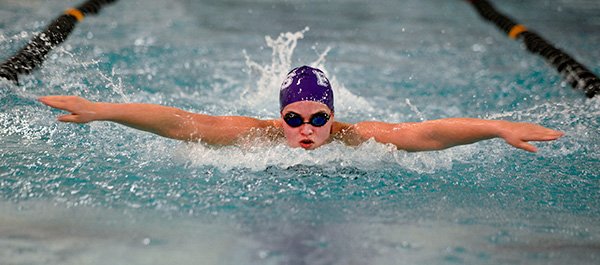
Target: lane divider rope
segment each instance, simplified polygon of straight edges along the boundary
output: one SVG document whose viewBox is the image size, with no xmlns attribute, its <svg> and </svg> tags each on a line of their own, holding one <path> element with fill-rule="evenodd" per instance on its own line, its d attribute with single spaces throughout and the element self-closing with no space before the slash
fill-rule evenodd
<svg viewBox="0 0 600 265">
<path fill-rule="evenodd" d="M 52 22 L 45 30 L 38 34 L 24 47 L 13 56 L 0 65 L 0 77 L 7 79 L 18 85 L 19 83 L 18 75 L 31 73 L 35 69 L 42 65 L 47 55 L 51 50 L 65 41 L 74 28 L 77 23 L 82 21 L 88 15 L 98 13 L 104 5 L 112 3 L 118 0 L 89 0 L 75 8 L 70 8 Z"/>
<path fill-rule="evenodd" d="M 562 75 L 563 79 L 567 82 L 575 89 L 583 91 L 588 98 L 592 98 L 600 92 L 600 80 L 596 75 L 563 51 L 555 47 L 539 35 L 522 25 L 515 22 L 505 15 L 497 11 L 488 0 L 468 0 L 483 18 L 493 23 L 500 29 L 506 33 L 511 39 L 521 39 L 530 52 L 540 55 Z"/>
</svg>

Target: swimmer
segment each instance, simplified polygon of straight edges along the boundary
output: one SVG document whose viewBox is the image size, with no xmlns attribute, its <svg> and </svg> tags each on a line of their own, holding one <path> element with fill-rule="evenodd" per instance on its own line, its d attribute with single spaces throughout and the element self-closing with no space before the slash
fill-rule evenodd
<svg viewBox="0 0 600 265">
<path fill-rule="evenodd" d="M 531 152 L 538 151 L 529 141 L 551 141 L 560 138 L 564 133 L 530 123 L 470 118 L 448 118 L 421 122 L 389 123 L 377 121 L 365 121 L 352 124 L 335 121 L 333 90 L 329 81 L 321 70 L 307 66 L 301 66 L 290 71 L 280 88 L 280 119 L 263 120 L 241 116 L 215 116 L 193 113 L 171 107 L 153 104 L 92 102 L 78 96 L 50 96 L 40 97 L 39 101 L 48 106 L 66 111 L 71 113 L 57 117 L 60 122 L 85 123 L 96 121 L 110 121 L 177 140 L 200 142 L 216 146 L 238 144 L 245 139 L 258 136 L 256 132 L 273 139 L 284 140 L 291 147 L 298 147 L 311 150 L 336 140 L 351 146 L 356 146 L 372 138 L 377 142 L 394 145 L 398 149 L 412 152 L 438 150 L 494 138 L 501 138 L 512 146 Z"/>
</svg>

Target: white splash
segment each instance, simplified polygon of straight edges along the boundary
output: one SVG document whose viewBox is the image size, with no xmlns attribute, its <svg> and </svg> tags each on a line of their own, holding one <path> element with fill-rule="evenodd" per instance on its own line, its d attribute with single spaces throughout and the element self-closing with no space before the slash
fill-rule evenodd
<svg viewBox="0 0 600 265">
<path fill-rule="evenodd" d="M 255 171 L 261 171 L 273 166 L 283 168 L 287 168 L 299 165 L 310 166 L 318 166 L 325 169 L 333 169 L 347 167 L 353 167 L 365 170 L 377 170 L 396 166 L 421 173 L 432 172 L 438 170 L 451 169 L 453 161 L 460 160 L 465 156 L 471 156 L 472 150 L 465 148 L 459 148 L 452 152 L 435 152 L 411 153 L 397 150 L 393 145 L 378 143 L 372 139 L 356 147 L 350 147 L 340 142 L 334 142 L 314 150 L 307 151 L 301 148 L 290 148 L 283 143 L 275 144 L 262 143 L 258 142 L 251 146 L 242 147 L 238 146 L 231 146 L 216 148 L 200 144 L 183 144 L 175 153 L 177 159 L 188 162 L 191 167 L 215 166 L 224 171 L 243 168 Z"/>
<path fill-rule="evenodd" d="M 262 64 L 252 60 L 248 54 L 244 51 L 248 73 L 251 80 L 253 76 L 259 76 L 255 84 L 247 84 L 237 104 L 245 107 L 249 109 L 258 110 L 260 115 L 272 115 L 278 113 L 278 101 L 279 89 L 288 72 L 292 69 L 301 65 L 293 65 L 292 60 L 294 52 L 299 40 L 304 38 L 304 34 L 309 31 L 308 27 L 303 30 L 293 33 L 289 32 L 281 33 L 275 40 L 269 36 L 265 37 L 266 44 L 272 51 L 271 62 L 267 64 Z M 336 77 L 328 71 L 325 65 L 326 57 L 331 48 L 327 47 L 318 57 L 315 61 L 305 64 L 312 67 L 319 68 L 329 77 L 335 96 L 335 103 L 336 113 L 344 113 L 352 111 L 364 111 L 368 112 L 374 109 L 367 100 L 354 94 L 344 87 L 342 83 L 338 81 Z"/>
<path fill-rule="evenodd" d="M 408 98 L 406 98 L 405 101 L 406 103 L 410 108 L 418 117 L 420 121 L 424 121 L 426 120 L 425 116 L 416 106 L 412 104 Z"/>
<path fill-rule="evenodd" d="M 600 136 L 600 130 L 597 129 L 598 117 L 600 117 L 600 99 L 595 98 L 593 99 L 587 99 L 578 103 L 568 102 L 550 102 L 537 105 L 525 109 L 491 114 L 485 117 L 487 119 L 502 119 L 521 122 L 531 122 L 565 132 L 565 136 L 558 140 L 548 143 L 534 143 L 534 145 L 543 146 L 548 146 L 539 150 L 547 156 L 562 156 L 580 152 L 588 152 L 593 156 L 600 157 L 597 151 L 598 144 L 585 144 L 588 143 L 597 143 Z"/>
<path fill-rule="evenodd" d="M 106 87 L 110 86 L 112 88 L 114 92 L 121 96 L 122 100 L 126 103 L 131 102 L 131 100 L 129 96 L 124 92 L 124 88 L 121 77 L 116 77 L 117 75 L 115 71 L 115 68 L 112 68 L 111 76 L 117 78 L 117 82 L 113 81 L 114 80 L 110 77 L 106 75 L 101 72 L 99 72 L 99 74 L 107 83 Z"/>
</svg>

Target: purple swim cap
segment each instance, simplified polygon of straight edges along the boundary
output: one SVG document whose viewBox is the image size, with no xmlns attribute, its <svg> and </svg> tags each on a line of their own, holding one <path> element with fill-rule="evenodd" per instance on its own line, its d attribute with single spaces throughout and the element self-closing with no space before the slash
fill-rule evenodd
<svg viewBox="0 0 600 265">
<path fill-rule="evenodd" d="M 333 113 L 334 105 L 333 91 L 327 78 L 321 70 L 307 66 L 301 66 L 290 71 L 281 86 L 280 91 L 280 112 L 289 104 L 300 101 L 314 101 L 322 103 L 328 106 Z"/>
</svg>

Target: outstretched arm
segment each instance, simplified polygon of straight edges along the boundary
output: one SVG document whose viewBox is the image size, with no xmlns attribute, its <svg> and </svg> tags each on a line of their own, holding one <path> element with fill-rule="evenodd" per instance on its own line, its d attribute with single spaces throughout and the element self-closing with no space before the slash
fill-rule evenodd
<svg viewBox="0 0 600 265">
<path fill-rule="evenodd" d="M 214 116 L 191 113 L 176 108 L 153 104 L 133 103 L 116 103 L 92 102 L 78 96 L 40 96 L 39 101 L 51 107 L 71 112 L 68 114 L 59 116 L 58 120 L 63 122 L 84 123 L 95 121 L 111 121 L 141 130 L 151 132 L 169 138 L 188 141 L 200 141 L 216 145 L 227 145 L 231 144 L 254 128 L 266 128 L 273 125 L 274 121 L 265 121 L 248 117 L 234 116 Z"/>
<path fill-rule="evenodd" d="M 404 123 L 394 124 L 379 122 L 360 122 L 350 127 L 351 133 L 359 142 L 372 138 L 379 142 L 393 144 L 399 149 L 410 151 L 417 151 L 440 150 L 459 145 L 463 145 L 494 138 L 503 138 L 509 145 L 531 152 L 536 152 L 537 148 L 527 142 L 532 141 L 551 141 L 560 138 L 564 133 L 534 124 L 496 120 L 488 120 L 468 118 L 450 118 L 416 123 Z"/>
</svg>

